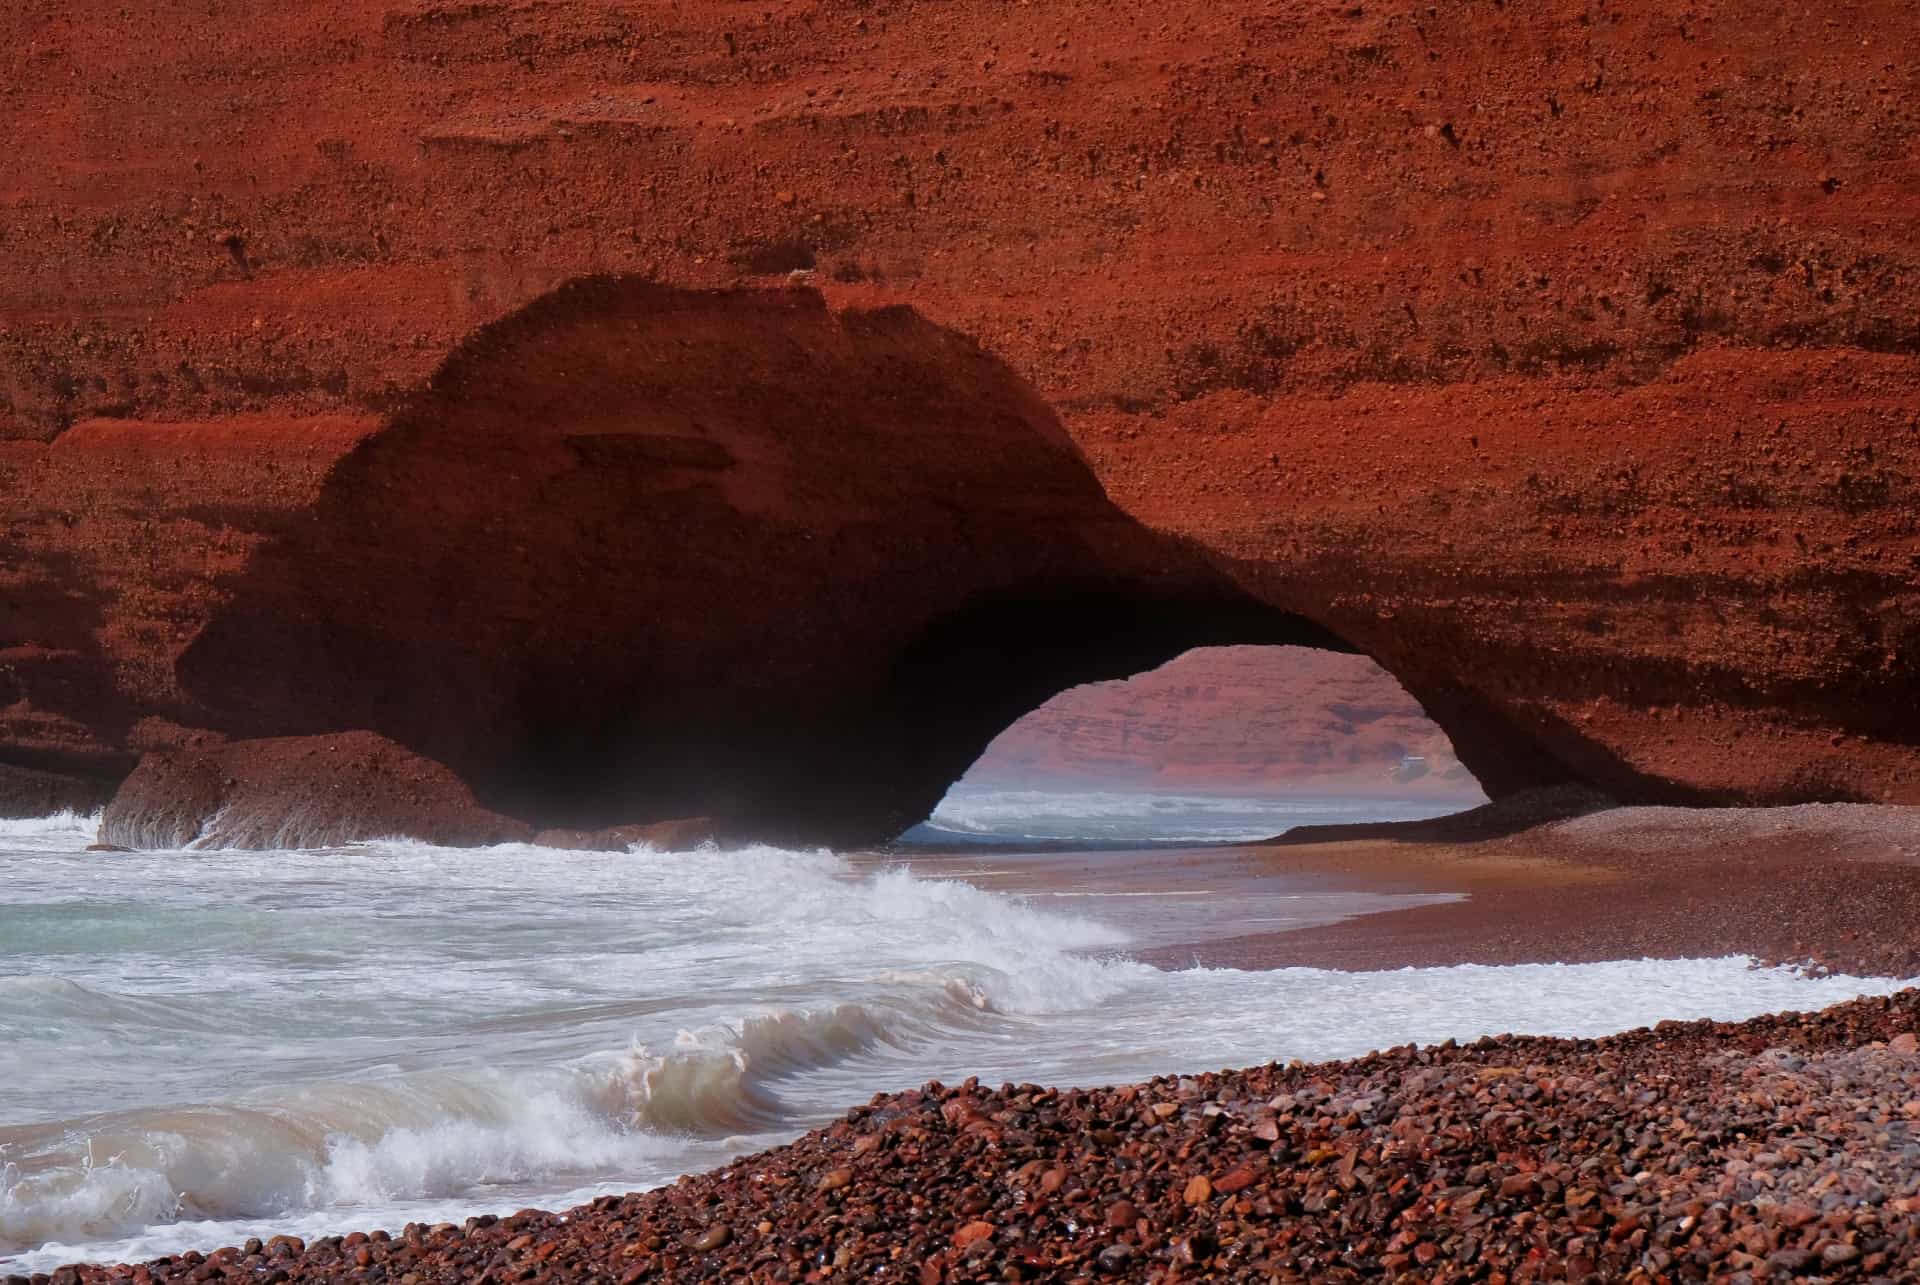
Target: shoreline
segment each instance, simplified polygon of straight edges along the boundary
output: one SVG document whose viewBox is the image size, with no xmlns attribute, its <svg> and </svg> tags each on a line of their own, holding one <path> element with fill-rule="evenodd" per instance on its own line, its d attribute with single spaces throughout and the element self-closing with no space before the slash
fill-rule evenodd
<svg viewBox="0 0 1920 1285">
<path fill-rule="evenodd" d="M 1339 1063 L 1276 1065 L 1083 1091 L 970 1082 L 883 1095 L 792 1143 L 640 1195 L 607 1196 L 578 1208 L 301 1242 L 286 1237 L 135 1265 L 63 1267 L 50 1285 L 232 1281 L 429 1285 L 564 1282 L 881 1280 L 933 1285 L 982 1280 L 1441 1280 L 1916 1279 L 1920 1241 L 1920 989 L 1740 1023 L 1672 1022 L 1595 1041 L 1492 1036 L 1463 1046 L 1402 1047 Z"/>
<path fill-rule="evenodd" d="M 1362 888 L 1461 894 L 1457 900 L 1365 915 L 1334 924 L 1151 949 L 1139 957 L 1166 967 L 1198 960 L 1211 966 L 1262 969 L 1303 965 L 1354 971 L 1459 964 L 1510 964 L 1739 955 L 1821 971 L 1899 978 L 1920 976 L 1920 938 L 1909 931 L 1920 919 L 1920 807 L 1836 804 L 1770 808 L 1697 809 L 1600 806 L 1573 794 L 1488 807 L 1435 821 L 1340 827 L 1334 834 L 1300 833 L 1247 847 L 1263 868 L 1277 874 L 1338 876 Z"/>
<path fill-rule="evenodd" d="M 497 1285 L 664 1280 L 1024 1280 L 1355 1279 L 1410 1272 L 1420 1279 L 1618 1279 L 1637 1267 L 1666 1278 L 1814 1271 L 1823 1279 L 1920 1278 L 1920 1220 L 1920 989 L 1738 1023 L 1670 1022 L 1593 1041 L 1511 1036 L 1396 1050 L 1312 1066 L 1276 1065 L 1088 1090 L 943 1088 L 886 1094 L 792 1143 L 641 1194 L 605 1197 L 579 1209 L 299 1242 L 289 1239 L 126 1264 L 0 1278 L 0 1285 L 347 1282 L 357 1285 Z M 1577 799 L 1537 799 L 1424 822 L 1380 824 L 1175 854 L 1143 849 L 1124 865 L 1127 879 L 1166 883 L 1198 869 L 1237 872 L 1216 900 L 1265 880 L 1457 898 L 1290 929 L 1132 952 L 1162 966 L 1374 970 L 1413 966 L 1741 954 L 1881 977 L 1920 954 L 1898 934 L 1920 911 L 1920 809 L 1833 805 L 1780 809 L 1595 808 Z M 1877 1128 L 1835 1139 L 1817 1117 L 1843 1092 Z M 1039 888 L 1052 876 L 1032 866 L 1024 890 Z M 1587 1149 L 1568 1151 L 1571 1124 Z"/>
</svg>

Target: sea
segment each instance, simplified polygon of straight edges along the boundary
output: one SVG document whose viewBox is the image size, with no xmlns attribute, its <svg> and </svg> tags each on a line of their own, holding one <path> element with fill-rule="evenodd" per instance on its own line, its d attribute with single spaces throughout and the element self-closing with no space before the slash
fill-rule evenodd
<svg viewBox="0 0 1920 1285">
<path fill-rule="evenodd" d="M 1356 891 L 1252 869 L 1244 851 L 1218 845 L 1299 824 L 1416 815 L 1433 803 L 957 790 L 907 844 L 867 854 L 751 846 L 682 853 L 584 853 L 515 845 L 460 851 L 400 840 L 300 851 L 87 852 L 97 820 L 73 815 L 0 823 L 0 1275 L 214 1248 L 281 1232 L 304 1237 L 581 1203 L 597 1195 L 645 1189 L 791 1139 L 883 1091 L 967 1078 L 1083 1086 L 1505 1032 L 1591 1037 L 1673 1018 L 1738 1018 L 1893 991 L 1901 982 L 1756 969 L 1744 958 L 1344 972 L 1299 967 L 1255 972 L 1203 966 L 1205 941 L 1432 901 L 1441 893 Z M 1172 955 L 1192 943 L 1193 963 L 1154 967 Z"/>
</svg>

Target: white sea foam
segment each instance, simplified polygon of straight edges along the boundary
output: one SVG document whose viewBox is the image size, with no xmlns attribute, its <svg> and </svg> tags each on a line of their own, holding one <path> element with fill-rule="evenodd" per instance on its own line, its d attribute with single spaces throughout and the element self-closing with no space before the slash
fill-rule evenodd
<svg viewBox="0 0 1920 1285">
<path fill-rule="evenodd" d="M 1807 978 L 1731 960 L 1337 973 L 1311 969 L 1158 971 L 1120 953 L 1164 907 L 1151 897 L 1095 898 L 1105 918 L 1074 915 L 901 868 L 862 868 L 830 853 L 757 848 L 678 855 L 563 853 L 523 846 L 456 852 L 408 842 L 305 852 L 84 853 L 84 824 L 0 839 L 0 1245 L 4 1271 L 39 1271 L 75 1258 L 130 1259 L 284 1230 L 307 1235 L 575 1200 L 660 1183 L 816 1125 L 875 1091 L 964 1076 L 1085 1084 L 1289 1058 L 1330 1059 L 1393 1044 L 1512 1031 L 1591 1036 L 1678 1016 L 1736 1018 L 1893 989 L 1893 982 Z"/>
<path fill-rule="evenodd" d="M 996 843 L 1047 842 L 1150 843 L 1154 844 L 1242 842 L 1271 837 L 1295 826 L 1371 820 L 1416 820 L 1460 809 L 1468 800 L 1439 798 L 1268 797 L 1227 794 L 1171 794 L 1113 790 L 1001 788 L 962 781 L 947 793 L 926 823 L 907 833 L 908 840 Z"/>
<path fill-rule="evenodd" d="M 65 810 L 48 816 L 36 818 L 0 818 L 0 846 L 12 844 L 14 840 L 47 839 L 66 842 L 78 837 L 89 844 L 98 831 L 101 819 L 101 813 L 85 814 Z"/>
<path fill-rule="evenodd" d="M 138 1109 L 46 1127 L 0 1131 L 13 1135 L 0 1176 L 0 1249 L 123 1238 L 162 1221 L 261 1221 L 313 1210 L 355 1211 L 376 1221 L 416 1203 L 505 1189 L 539 1189 L 614 1172 L 659 1178 L 685 1149 L 676 1136 L 682 1128 L 763 1132 L 783 1122 L 777 1101 L 760 1095 L 751 1082 L 749 1058 L 700 1059 L 635 1050 L 580 1066 L 515 1073 L 418 1073 L 375 1082 L 323 1082 L 233 1105 Z"/>
</svg>

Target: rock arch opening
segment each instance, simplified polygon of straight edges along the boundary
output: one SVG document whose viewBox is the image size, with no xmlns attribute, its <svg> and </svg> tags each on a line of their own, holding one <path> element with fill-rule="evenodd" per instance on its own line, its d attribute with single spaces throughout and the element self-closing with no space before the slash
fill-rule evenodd
<svg viewBox="0 0 1920 1285">
<path fill-rule="evenodd" d="M 986 597 L 938 620 L 902 652 L 892 670 L 886 697 L 902 742 L 891 757 L 900 767 L 898 830 L 923 821 L 940 798 L 1005 729 L 1058 692 L 1153 669 L 1190 650 L 1240 642 L 1346 650 L 1346 644 L 1308 620 L 1242 597 L 1141 591 L 1121 586 L 1077 584 L 1041 586 Z"/>
<path fill-rule="evenodd" d="M 1294 825 L 1423 819 L 1480 805 L 1488 797 L 1441 728 L 1391 673 L 1363 654 L 1318 646 L 1238 643 L 1189 649 L 1153 669 L 1060 690 L 1001 731 L 906 840 L 924 843 L 1080 843 L 1113 844 L 1240 841 L 1270 837 Z"/>
</svg>

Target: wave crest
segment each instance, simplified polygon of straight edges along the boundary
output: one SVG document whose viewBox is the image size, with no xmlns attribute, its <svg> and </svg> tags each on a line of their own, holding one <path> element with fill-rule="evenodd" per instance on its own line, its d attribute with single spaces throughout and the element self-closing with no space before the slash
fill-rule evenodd
<svg viewBox="0 0 1920 1285">
<path fill-rule="evenodd" d="M 678 1035 L 673 1047 L 658 1051 L 641 1046 L 591 1056 L 564 1067 L 522 1071 L 433 1071 L 368 1082 L 334 1081 L 312 1085 L 267 1103 L 148 1109 L 0 1132 L 0 1261 L 31 1246 L 104 1241 L 176 1221 L 269 1220 L 317 1209 L 343 1210 L 473 1195 L 486 1190 L 619 1173 L 630 1188 L 668 1177 L 689 1139 L 775 1133 L 802 1123 L 775 1091 L 778 1080 L 832 1067 L 870 1050 L 935 1034 L 975 1010 L 955 1000 L 949 978 L 913 1003 L 878 1006 L 843 1004 L 818 1010 L 774 1009 Z M 39 991 L 92 993 L 56 979 L 33 979 Z"/>
<path fill-rule="evenodd" d="M 34 818 L 0 818 L 0 840 L 51 838 L 82 838 L 89 843 L 98 832 L 102 822 L 103 812 L 79 813 L 70 810 L 64 810 L 46 816 Z"/>
</svg>

